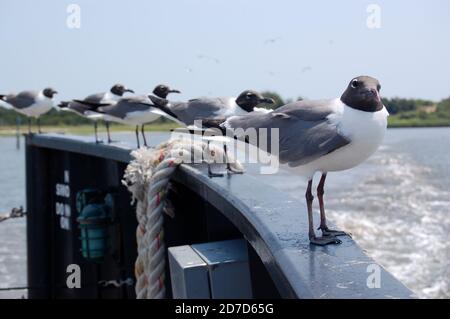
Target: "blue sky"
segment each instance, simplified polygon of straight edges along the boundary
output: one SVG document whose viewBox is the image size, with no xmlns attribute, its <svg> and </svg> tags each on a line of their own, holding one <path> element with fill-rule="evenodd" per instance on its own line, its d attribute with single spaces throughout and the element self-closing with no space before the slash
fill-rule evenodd
<svg viewBox="0 0 450 319">
<path fill-rule="evenodd" d="M 157 83 L 166 83 L 184 92 L 177 98 L 184 99 L 205 95 L 218 96 L 236 95 L 243 89 L 274 90 L 287 97 L 325 98 L 339 96 L 353 76 L 364 74 L 372 75 L 381 81 L 383 96 L 417 97 L 437 100 L 450 96 L 450 0 L 412 1 L 360 1 L 354 0 L 336 1 L 198 0 L 155 0 L 149 1 L 125 0 L 0 0 L 0 92 L 6 92 L 41 88 L 51 85 L 60 91 L 59 99 L 82 97 L 90 93 L 104 91 L 116 82 L 121 82 L 141 93 L 149 92 Z M 366 27 L 367 7 L 372 2 L 381 6 L 381 29 L 370 29 Z M 81 29 L 69 29 L 66 24 L 67 5 L 77 3 L 81 9 Z M 267 39 L 276 39 L 275 43 L 267 43 Z"/>
</svg>

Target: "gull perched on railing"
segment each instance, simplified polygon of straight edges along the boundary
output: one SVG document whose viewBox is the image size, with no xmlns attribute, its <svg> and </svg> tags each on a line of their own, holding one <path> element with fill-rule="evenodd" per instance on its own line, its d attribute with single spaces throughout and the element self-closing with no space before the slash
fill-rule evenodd
<svg viewBox="0 0 450 319">
<path fill-rule="evenodd" d="M 137 147 L 140 148 L 139 135 L 139 125 L 141 128 L 141 132 L 145 146 L 147 146 L 147 142 L 144 129 L 145 124 L 151 123 L 162 116 L 176 121 L 176 120 L 155 106 L 151 99 L 146 95 L 137 95 L 132 97 L 119 99 L 116 101 L 106 101 L 98 103 L 89 103 L 87 104 L 93 108 L 91 110 L 87 110 L 83 113 L 90 119 L 96 121 L 100 119 L 106 121 L 107 123 L 112 122 L 137 126 L 136 127 L 136 131 Z M 166 98 L 170 93 L 180 93 L 180 91 L 171 89 L 166 85 L 160 84 L 155 87 L 153 92 L 156 96 L 151 97 L 159 99 L 162 101 L 167 101 Z M 108 142 L 111 142 L 110 137 Z"/>
<path fill-rule="evenodd" d="M 382 102 L 379 92 L 381 87 L 377 79 L 367 76 L 360 76 L 351 80 L 342 96 L 336 99 L 312 101 L 303 100 L 285 105 L 268 114 L 264 114 L 253 112 L 249 114 L 230 117 L 222 122 L 219 127 L 225 130 L 229 129 L 232 136 L 234 129 L 243 129 L 243 131 L 254 128 L 258 131 L 262 129 L 267 130 L 267 141 L 271 141 L 272 130 L 277 130 L 279 135 L 278 156 L 281 163 L 287 164 L 308 180 L 306 195 L 309 224 L 309 237 L 312 244 L 323 245 L 341 242 L 335 236 L 346 235 L 343 231 L 330 230 L 327 225 L 323 198 L 325 181 L 328 172 L 339 171 L 349 169 L 361 163 L 374 153 L 383 141 L 387 126 L 388 112 Z M 313 177 L 316 172 L 321 172 L 321 178 L 317 188 L 320 210 L 320 227 L 323 237 L 316 237 L 313 227 L 312 205 L 314 197 L 312 193 L 312 187 Z M 218 121 L 204 121 L 210 126 L 217 126 Z M 272 151 L 270 143 L 265 143 L 268 152 Z M 262 142 L 249 140 L 250 143 L 260 144 Z M 236 138 L 244 138 L 243 135 Z"/>
<path fill-rule="evenodd" d="M 123 97 L 126 92 L 134 93 L 134 91 L 128 88 L 122 84 L 116 84 L 107 92 L 93 94 L 88 96 L 82 100 L 78 100 L 76 99 L 72 101 L 85 105 L 89 107 L 93 110 L 103 105 L 108 105 L 116 102 Z M 109 144 L 112 140 L 111 139 L 109 127 L 109 122 L 105 120 L 105 125 L 107 130 L 108 142 Z M 96 121 L 94 121 L 95 125 L 95 130 L 97 130 L 96 125 L 97 127 Z"/>
<path fill-rule="evenodd" d="M 41 133 L 40 120 L 40 116 L 46 113 L 52 109 L 54 105 L 53 102 L 53 96 L 58 92 L 51 88 L 46 88 L 41 91 L 23 91 L 17 94 L 0 95 L 0 99 L 17 112 L 27 116 L 28 118 L 28 132 L 31 133 L 31 117 L 37 118 L 38 132 Z"/>
<path fill-rule="evenodd" d="M 148 96 L 162 111 L 188 126 L 193 125 L 196 120 L 219 118 L 227 118 L 236 115 L 243 115 L 256 110 L 265 113 L 270 111 L 262 108 L 257 108 L 258 105 L 266 103 L 271 104 L 275 103 L 273 99 L 264 97 L 258 92 L 251 90 L 245 90 L 236 98 L 232 97 L 216 98 L 203 97 L 190 100 L 186 102 L 173 102 L 162 99 L 158 99 L 153 96 Z"/>
</svg>

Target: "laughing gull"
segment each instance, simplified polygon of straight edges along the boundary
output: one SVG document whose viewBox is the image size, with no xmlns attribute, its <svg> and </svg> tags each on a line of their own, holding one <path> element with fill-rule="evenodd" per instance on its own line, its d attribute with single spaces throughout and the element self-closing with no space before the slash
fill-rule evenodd
<svg viewBox="0 0 450 319">
<path fill-rule="evenodd" d="M 150 96 L 149 96 L 161 110 L 175 118 L 183 123 L 187 126 L 193 125 L 195 120 L 200 120 L 216 118 L 221 118 L 225 119 L 231 116 L 239 115 L 243 115 L 256 110 L 263 112 L 261 113 L 269 112 L 265 109 L 255 107 L 258 105 L 263 103 L 274 104 L 274 100 L 270 98 L 266 98 L 256 91 L 250 90 L 245 90 L 236 98 L 229 97 L 225 98 L 210 98 L 204 97 L 190 100 L 187 102 L 178 102 L 158 103 Z"/>
<path fill-rule="evenodd" d="M 328 172 L 346 170 L 358 165 L 375 152 L 382 142 L 386 131 L 388 113 L 381 100 L 379 92 L 381 87 L 377 79 L 367 76 L 360 76 L 351 80 L 341 97 L 330 100 L 308 101 L 304 100 L 285 105 L 268 114 L 253 114 L 228 118 L 221 126 L 224 129 L 267 129 L 268 141 L 271 141 L 271 129 L 278 129 L 279 135 L 279 149 L 278 156 L 281 163 L 286 163 L 308 179 L 306 196 L 309 224 L 309 237 L 312 244 L 323 245 L 341 242 L 334 236 L 345 235 L 344 232 L 329 229 L 327 226 L 323 198 L 325 180 Z M 321 172 L 321 178 L 317 188 L 320 210 L 320 227 L 323 237 L 316 237 L 313 227 L 312 205 L 313 201 L 312 186 L 313 177 L 316 172 Z M 270 144 L 266 150 L 271 151 Z"/>
<path fill-rule="evenodd" d="M 58 92 L 51 88 L 46 88 L 41 91 L 24 91 L 17 94 L 0 95 L 0 100 L 4 101 L 16 111 L 27 116 L 28 118 L 28 130 L 31 134 L 31 118 L 33 117 L 37 119 L 38 128 L 38 132 L 41 133 L 40 121 L 39 117 L 47 112 L 53 108 L 53 96 Z"/>
<path fill-rule="evenodd" d="M 88 117 L 86 113 L 86 112 L 91 111 L 95 111 L 99 107 L 95 106 L 83 104 L 75 101 L 62 101 L 57 105 L 61 110 L 65 111 L 72 112 L 80 116 L 93 120 L 94 124 L 95 142 L 97 143 L 101 143 L 101 142 L 98 138 L 98 125 L 97 123 L 98 119 Z"/>
<path fill-rule="evenodd" d="M 144 125 L 154 121 L 161 116 L 167 116 L 165 113 L 155 106 L 147 96 L 134 96 L 134 97 L 124 98 L 113 104 L 106 106 L 101 106 L 96 109 L 95 112 L 86 112 L 89 118 L 101 118 L 107 121 L 136 126 L 136 131 L 137 147 L 140 148 L 139 135 L 139 126 L 141 126 L 141 131 L 145 147 L 147 143 L 144 131 Z"/>
<path fill-rule="evenodd" d="M 163 116 L 177 122 L 177 119 L 167 114 L 158 108 L 155 108 L 153 100 L 162 105 L 167 104 L 167 96 L 172 93 L 182 93 L 178 90 L 175 90 L 164 84 L 159 84 L 154 88 L 153 93 L 156 96 L 150 95 L 137 95 L 132 98 L 124 99 L 107 103 L 90 103 L 89 105 L 95 107 L 95 110 L 89 110 L 84 113 L 88 116 L 88 118 L 95 120 L 102 119 L 108 122 L 114 122 L 132 125 L 137 125 L 136 130 L 136 135 L 138 130 L 138 126 L 141 125 L 141 131 L 145 147 L 147 143 L 144 129 L 145 125 L 156 120 L 160 117 Z M 137 143 L 139 148 L 139 139 L 137 135 Z M 120 102 L 120 105 L 114 106 Z"/>
<path fill-rule="evenodd" d="M 75 102 L 90 106 L 95 108 L 103 105 L 107 105 L 112 104 L 116 102 L 123 97 L 126 92 L 134 93 L 134 91 L 121 84 L 115 84 L 110 90 L 109 92 L 98 93 L 87 96 L 84 100 L 74 100 Z M 109 123 L 108 121 L 105 121 L 105 125 L 107 130 L 108 142 L 109 144 L 112 141 L 110 136 Z"/>
</svg>

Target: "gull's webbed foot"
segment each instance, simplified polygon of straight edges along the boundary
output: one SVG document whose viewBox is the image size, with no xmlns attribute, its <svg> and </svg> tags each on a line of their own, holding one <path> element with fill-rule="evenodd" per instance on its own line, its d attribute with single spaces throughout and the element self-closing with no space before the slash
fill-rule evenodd
<svg viewBox="0 0 450 319">
<path fill-rule="evenodd" d="M 323 246 L 331 244 L 340 244 L 343 242 L 337 238 L 333 236 L 321 236 L 323 237 L 310 236 L 310 244 L 316 245 Z"/>
<path fill-rule="evenodd" d="M 350 234 L 343 231 L 330 229 L 327 226 L 323 227 L 322 226 L 317 229 L 320 229 L 322 231 L 322 235 L 325 236 L 343 236 L 347 235 L 351 237 L 351 235 Z"/>
</svg>

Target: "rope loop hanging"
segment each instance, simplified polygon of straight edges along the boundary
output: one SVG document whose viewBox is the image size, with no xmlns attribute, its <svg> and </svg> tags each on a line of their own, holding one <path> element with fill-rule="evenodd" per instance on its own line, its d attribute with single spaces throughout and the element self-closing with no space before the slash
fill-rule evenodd
<svg viewBox="0 0 450 319">
<path fill-rule="evenodd" d="M 166 248 L 164 244 L 163 213 L 164 212 L 174 217 L 170 211 L 164 207 L 170 178 L 180 164 L 191 162 L 195 154 L 200 154 L 209 162 L 211 157 L 224 159 L 226 163 L 230 163 L 232 171 L 243 172 L 243 167 L 219 146 L 202 141 L 192 141 L 188 139 L 175 139 L 163 143 L 153 149 L 141 148 L 130 153 L 134 159 L 130 162 L 124 174 L 123 183 L 128 188 L 132 195 L 132 203 L 136 202 L 136 216 L 139 224 L 136 231 L 138 256 L 135 263 L 135 274 L 136 280 L 135 291 L 138 299 L 158 299 L 165 298 L 165 260 Z"/>
</svg>

